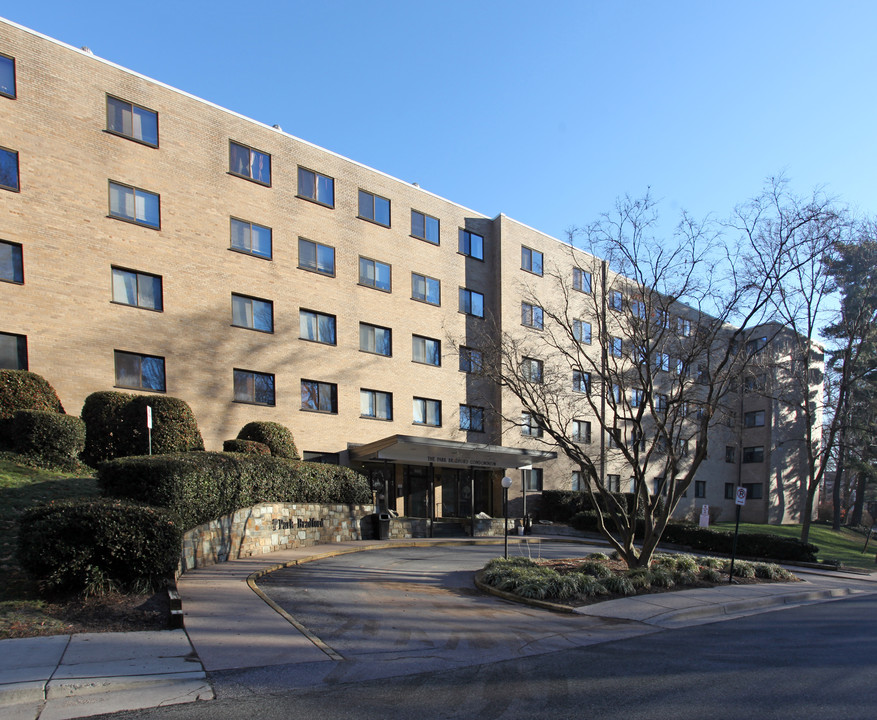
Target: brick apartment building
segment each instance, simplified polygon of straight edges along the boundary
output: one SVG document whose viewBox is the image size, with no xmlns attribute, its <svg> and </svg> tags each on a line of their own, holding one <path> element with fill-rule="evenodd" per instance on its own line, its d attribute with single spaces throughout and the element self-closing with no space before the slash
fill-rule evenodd
<svg viewBox="0 0 877 720">
<path fill-rule="evenodd" d="M 542 489 L 577 489 L 574 467 L 521 423 L 508 422 L 521 408 L 478 373 L 480 339 L 487 332 L 538 333 L 542 311 L 527 307 L 525 291 L 552 293 L 548 267 L 577 281 L 583 296 L 601 292 L 591 276 L 573 278 L 577 249 L 501 215 L 491 218 L 314 145 L 4 20 L 0 23 L 0 367 L 28 368 L 51 381 L 68 412 L 77 413 L 88 393 L 112 388 L 180 397 L 192 405 L 208 449 L 218 449 L 249 420 L 271 420 L 289 426 L 306 458 L 352 465 L 370 471 L 396 511 L 416 517 L 462 517 L 478 511 L 498 514 L 504 473 L 516 480 L 509 497 L 521 511 L 522 486 L 535 505 Z M 739 422 L 716 430 L 709 455 L 679 512 L 707 503 L 731 514 L 734 487 L 744 483 L 750 491 L 745 514 L 753 521 L 784 522 L 797 517 L 800 459 L 781 445 L 795 432 L 774 401 L 749 394 L 741 402 Z M 627 472 L 610 457 L 604 464 L 607 480 L 625 491 Z M 582 436 L 599 453 L 608 453 L 604 441 Z"/>
</svg>

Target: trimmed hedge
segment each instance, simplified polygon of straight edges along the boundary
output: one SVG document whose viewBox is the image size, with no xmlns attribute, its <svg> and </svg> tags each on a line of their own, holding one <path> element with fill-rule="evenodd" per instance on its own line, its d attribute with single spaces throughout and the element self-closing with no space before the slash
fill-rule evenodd
<svg viewBox="0 0 877 720">
<path fill-rule="evenodd" d="M 350 468 L 251 454 L 206 452 L 120 458 L 103 464 L 98 471 L 98 483 L 105 495 L 168 508 L 179 515 L 185 530 L 259 502 L 297 502 L 359 504 L 371 502 L 372 496 L 368 480 Z"/>
<path fill-rule="evenodd" d="M 574 491 L 544 490 L 542 494 L 540 509 L 541 518 L 558 522 L 567 522 L 578 513 L 596 511 L 589 494 L 585 491 Z M 612 493 L 619 502 L 629 513 L 633 507 L 634 496 L 630 493 Z"/>
<path fill-rule="evenodd" d="M 53 387 L 40 375 L 28 371 L 2 369 L 0 373 L 0 444 L 12 446 L 12 419 L 17 410 L 39 410 L 56 413 L 64 413 L 64 409 Z"/>
<path fill-rule="evenodd" d="M 44 592 L 59 593 L 98 594 L 109 590 L 134 591 L 160 588 L 166 578 L 173 574 L 179 561 L 182 531 L 178 518 L 164 509 L 126 503 L 117 500 L 91 499 L 61 501 L 28 509 L 20 516 L 18 555 L 21 564 Z"/>
<path fill-rule="evenodd" d="M 138 395 L 109 391 L 94 392 L 86 398 L 81 414 L 86 426 L 86 436 L 83 460 L 93 466 L 112 458 L 145 454 L 149 449 L 148 430 L 146 424 L 146 407 L 151 405 L 153 418 L 152 441 L 152 453 L 156 455 L 195 450 L 203 450 L 204 446 L 194 415 L 186 402 L 175 397 Z"/>
<path fill-rule="evenodd" d="M 238 434 L 237 439 L 253 441 L 267 445 L 272 456 L 298 460 L 299 456 L 291 431 L 280 423 L 265 421 L 254 421 L 245 425 Z"/>
<path fill-rule="evenodd" d="M 225 440 L 223 444 L 223 452 L 235 452 L 249 454 L 271 455 L 271 450 L 266 444 L 250 440 L 233 439 L 229 440 Z"/>
<path fill-rule="evenodd" d="M 21 454 L 47 460 L 76 460 L 83 449 L 85 441 L 85 424 L 80 418 L 54 412 L 35 410 L 17 410 L 13 419 L 13 440 L 15 451 Z"/>
<path fill-rule="evenodd" d="M 792 538 L 788 538 L 768 533 L 739 533 L 736 553 L 740 556 L 787 561 L 816 562 L 817 546 Z M 727 555 L 731 554 L 734 533 L 730 531 L 705 528 L 689 524 L 669 523 L 661 537 L 661 542 L 687 546 L 695 550 Z M 568 523 L 579 531 L 594 532 L 598 531 L 597 514 L 594 510 L 576 514 Z M 637 535 L 642 538 L 643 530 L 643 520 L 637 520 Z"/>
</svg>

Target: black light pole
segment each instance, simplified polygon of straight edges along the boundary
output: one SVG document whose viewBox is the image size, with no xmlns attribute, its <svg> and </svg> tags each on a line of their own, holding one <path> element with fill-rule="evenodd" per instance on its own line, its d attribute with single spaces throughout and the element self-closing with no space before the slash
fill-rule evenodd
<svg viewBox="0 0 877 720">
<path fill-rule="evenodd" d="M 513 481 L 510 477 L 506 476 L 502 478 L 501 482 L 503 489 L 504 528 L 504 558 L 508 559 L 508 490 Z"/>
</svg>

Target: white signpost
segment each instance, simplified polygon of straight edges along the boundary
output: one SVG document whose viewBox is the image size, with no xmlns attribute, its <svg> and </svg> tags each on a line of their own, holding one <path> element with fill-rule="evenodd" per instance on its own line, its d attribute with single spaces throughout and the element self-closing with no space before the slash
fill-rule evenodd
<svg viewBox="0 0 877 720">
<path fill-rule="evenodd" d="M 152 410 L 151 406 L 146 405 L 146 416 L 148 435 L 148 443 L 149 455 L 151 456 L 152 452 L 151 441 L 151 432 L 153 425 L 152 414 Z"/>
</svg>

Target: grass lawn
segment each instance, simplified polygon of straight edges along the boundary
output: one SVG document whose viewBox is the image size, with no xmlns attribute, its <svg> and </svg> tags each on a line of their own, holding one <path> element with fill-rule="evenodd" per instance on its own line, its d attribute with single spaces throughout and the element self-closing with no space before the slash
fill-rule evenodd
<svg viewBox="0 0 877 720">
<path fill-rule="evenodd" d="M 15 556 L 18 529 L 17 520 L 23 510 L 39 503 L 67 498 L 99 495 L 96 481 L 93 476 L 28 467 L 15 462 L 11 453 L 1 453 L 0 458 L 0 574 L 3 578 L 0 588 L 0 601 L 28 599 L 34 597 L 33 590 L 19 565 Z"/>
<path fill-rule="evenodd" d="M 843 565 L 864 569 L 873 572 L 877 571 L 875 556 L 877 552 L 877 538 L 871 538 L 866 555 L 861 553 L 866 539 L 863 533 L 844 528 L 838 531 L 832 530 L 830 526 L 821 524 L 812 524 L 810 530 L 809 542 L 819 547 L 817 556 L 819 561 L 840 560 Z M 740 533 L 751 532 L 769 533 L 796 539 L 800 538 L 801 525 L 781 525 L 783 526 L 740 523 Z M 734 522 L 718 523 L 713 527 L 734 531 Z"/>
</svg>

